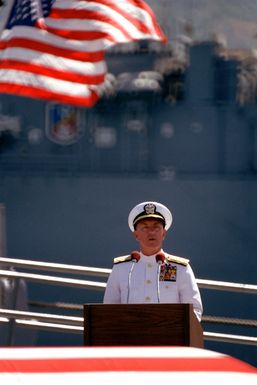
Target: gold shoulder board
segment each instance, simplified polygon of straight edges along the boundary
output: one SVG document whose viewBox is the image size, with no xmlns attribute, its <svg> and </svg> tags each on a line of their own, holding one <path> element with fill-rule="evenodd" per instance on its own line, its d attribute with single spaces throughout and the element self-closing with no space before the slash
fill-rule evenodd
<svg viewBox="0 0 257 385">
<path fill-rule="evenodd" d="M 114 258 L 113 263 L 116 264 L 120 263 L 125 262 L 131 261 L 132 258 L 131 255 L 124 255 L 126 256 L 122 256 Z"/>
<path fill-rule="evenodd" d="M 165 254 L 166 259 L 171 262 L 176 262 L 174 263 L 180 264 L 186 266 L 189 264 L 189 259 L 184 258 L 168 254 Z"/>
</svg>

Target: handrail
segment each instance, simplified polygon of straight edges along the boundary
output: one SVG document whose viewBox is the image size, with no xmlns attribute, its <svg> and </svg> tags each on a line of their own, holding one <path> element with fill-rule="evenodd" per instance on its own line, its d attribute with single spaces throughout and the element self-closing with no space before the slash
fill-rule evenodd
<svg viewBox="0 0 257 385">
<path fill-rule="evenodd" d="M 49 271 L 59 273 L 85 275 L 91 276 L 108 277 L 112 269 L 106 269 L 74 265 L 69 265 L 57 263 L 41 262 L 29 260 L 9 258 L 0 258 L 0 264 L 4 269 L 0 270 L 0 277 L 12 279 L 22 279 L 34 282 L 47 284 L 67 286 L 77 288 L 84 288 L 96 290 L 104 290 L 106 286 L 106 282 L 100 282 L 41 274 L 36 274 L 17 271 L 8 268 L 34 269 L 40 271 Z M 40 329 L 77 333 L 82 333 L 84 329 L 83 324 L 83 319 L 79 317 L 64 316 L 52 315 L 34 312 L 24 312 L 7 309 L 0 309 L 0 323 L 7 322 L 9 323 L 12 318 L 18 326 Z M 257 294 L 257 285 L 228 282 L 200 279 L 196 279 L 199 287 L 205 289 L 221 290 L 225 291 L 240 292 L 251 294 Z M 204 340 L 216 341 L 250 345 L 257 345 L 257 338 L 245 336 L 216 333 L 204 331 Z M 222 317 L 210 317 L 203 317 L 203 321 L 212 322 L 215 318 L 215 322 L 229 322 Z M 251 326 L 256 326 L 256 320 L 240 320 L 240 322 L 251 322 Z M 235 319 L 233 324 L 238 324 Z"/>
<path fill-rule="evenodd" d="M 257 346 L 257 337 L 253 337 L 238 335 L 233 335 L 221 333 L 207 332 L 203 332 L 204 338 L 204 340 L 213 341 L 225 342 L 232 343 L 248 345 L 252 345 Z"/>
<path fill-rule="evenodd" d="M 102 290 L 106 287 L 106 283 L 78 279 L 64 278 L 53 276 L 34 274 L 16 272 L 14 271 L 0 270 L 0 277 L 8 278 L 23 279 L 35 282 L 51 284 L 55 285 L 70 286 L 79 288 L 98 289 Z"/>
<path fill-rule="evenodd" d="M 74 265 L 70 265 L 57 263 L 41 262 L 29 260 L 10 258 L 0 258 L 0 266 L 11 267 L 18 267 L 32 269 L 52 271 L 62 273 L 93 275 L 93 276 L 108 277 L 112 269 L 89 267 Z M 5 270 L 0 270 L 0 276 L 7 277 L 7 276 L 15 278 L 22 278 L 35 281 L 51 283 L 52 284 L 62 284 L 79 287 L 95 289 L 104 289 L 106 285 L 105 283 L 95 282 L 91 281 L 75 280 L 64 278 L 33 274 L 12 272 Z M 212 280 L 200 279 L 196 279 L 199 288 L 217 290 L 246 293 L 251 294 L 257 294 L 257 285 Z M 24 274 L 22 276 L 18 274 Z"/>
<path fill-rule="evenodd" d="M 17 316 L 19 319 L 34 320 L 53 322 L 68 325 L 79 326 L 83 326 L 83 317 L 71 316 L 55 315 L 42 313 L 25 311 L 6 309 L 0 308 L 0 317 L 7 317 L 5 318 L 15 319 Z"/>
<path fill-rule="evenodd" d="M 197 283 L 200 288 L 204 288 L 216 290 L 230 291 L 237 292 L 242 292 L 252 294 L 257 294 L 257 285 L 250 284 L 246 284 L 231 282 L 218 281 L 212 280 L 196 279 Z"/>
<path fill-rule="evenodd" d="M 31 312 L 9 310 L 5 309 L 0 309 L 0 323 L 5 321 L 1 320 L 1 317 L 5 317 L 9 320 L 10 319 L 14 319 L 16 323 L 20 325 L 25 326 L 32 328 L 34 327 L 43 329 L 61 331 L 61 332 L 66 331 L 78 333 L 82 334 L 84 330 L 83 323 L 83 318 L 81 317 L 60 316 L 56 315 Z M 207 332 L 203 331 L 204 340 L 226 342 L 248 345 L 252 345 L 257 346 L 257 337 L 252 337 L 240 335 L 235 335 L 220 333 Z"/>
<path fill-rule="evenodd" d="M 19 267 L 23 268 L 32 269 L 44 270 L 62 273 L 77 274 L 93 275 L 94 276 L 108 277 L 112 269 L 102 268 L 88 267 L 77 265 L 73 265 L 57 263 L 42 262 L 22 259 L 10 258 L 6 258 L 2 257 L 0 260 L 0 265 L 8 267 Z"/>
</svg>

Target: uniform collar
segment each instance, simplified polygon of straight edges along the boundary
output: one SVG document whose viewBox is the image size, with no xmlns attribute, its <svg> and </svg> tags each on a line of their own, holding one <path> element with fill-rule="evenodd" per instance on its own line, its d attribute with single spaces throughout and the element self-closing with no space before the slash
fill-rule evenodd
<svg viewBox="0 0 257 385">
<path fill-rule="evenodd" d="M 145 262 L 154 262 L 157 260 L 155 259 L 157 254 L 161 252 L 163 252 L 162 248 L 161 250 L 156 253 L 156 254 L 148 256 L 147 254 L 147 256 L 145 255 L 140 251 L 141 260 Z"/>
</svg>

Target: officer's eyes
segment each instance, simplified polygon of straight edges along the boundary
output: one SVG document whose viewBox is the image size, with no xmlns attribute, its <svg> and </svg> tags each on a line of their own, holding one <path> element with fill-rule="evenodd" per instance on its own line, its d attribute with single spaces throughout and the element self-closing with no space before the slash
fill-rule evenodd
<svg viewBox="0 0 257 385">
<path fill-rule="evenodd" d="M 142 231 L 152 231 L 150 230 L 159 231 L 162 227 L 157 225 L 156 226 L 150 227 L 144 226 L 146 227 L 142 227 Z"/>
</svg>

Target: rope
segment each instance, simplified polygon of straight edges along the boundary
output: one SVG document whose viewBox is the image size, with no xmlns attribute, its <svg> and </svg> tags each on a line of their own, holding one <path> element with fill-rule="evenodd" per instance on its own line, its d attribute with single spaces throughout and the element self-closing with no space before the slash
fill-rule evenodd
<svg viewBox="0 0 257 385">
<path fill-rule="evenodd" d="M 257 320 L 242 319 L 225 317 L 213 316 L 212 316 L 207 315 L 202 317 L 202 322 L 225 324 L 243 326 L 257 327 Z M 83 304 L 66 303 L 62 302 L 56 302 L 52 303 L 48 302 L 31 301 L 28 305 L 35 307 L 42 307 L 55 308 L 69 310 L 79 310 L 79 311 L 83 310 Z"/>
<path fill-rule="evenodd" d="M 225 317 L 207 316 L 203 316 L 202 321 L 203 322 L 217 323 L 234 325 L 249 326 L 253 327 L 257 327 L 257 320 L 241 319 Z"/>
<path fill-rule="evenodd" d="M 83 310 L 83 305 L 81 304 L 77 304 L 58 302 L 53 302 L 55 303 L 36 301 L 31 301 L 30 300 L 29 305 L 33 307 L 57 308 L 67 310 Z"/>
</svg>

